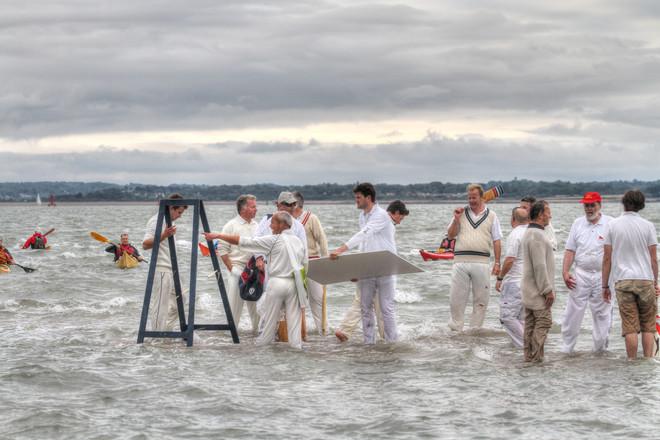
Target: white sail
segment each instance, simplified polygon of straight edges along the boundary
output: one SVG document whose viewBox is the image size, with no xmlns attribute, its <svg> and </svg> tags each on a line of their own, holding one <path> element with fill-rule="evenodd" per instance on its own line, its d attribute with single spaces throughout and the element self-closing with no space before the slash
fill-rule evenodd
<svg viewBox="0 0 660 440">
<path fill-rule="evenodd" d="M 41 205 L 42 203 L 39 193 L 37 194 L 36 203 L 37 205 Z"/>
</svg>

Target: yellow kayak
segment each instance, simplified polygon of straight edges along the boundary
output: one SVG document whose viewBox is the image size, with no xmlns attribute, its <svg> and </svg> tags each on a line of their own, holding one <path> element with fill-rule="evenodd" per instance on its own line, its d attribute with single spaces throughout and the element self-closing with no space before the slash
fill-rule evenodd
<svg viewBox="0 0 660 440">
<path fill-rule="evenodd" d="M 8 273 L 11 272 L 11 268 L 7 264 L 3 264 L 1 265 L 0 266 L 0 274 Z"/>
<path fill-rule="evenodd" d="M 139 265 L 139 261 L 134 257 L 126 252 L 124 252 L 120 258 L 116 261 L 116 266 L 121 269 L 128 269 L 137 267 Z"/>
</svg>

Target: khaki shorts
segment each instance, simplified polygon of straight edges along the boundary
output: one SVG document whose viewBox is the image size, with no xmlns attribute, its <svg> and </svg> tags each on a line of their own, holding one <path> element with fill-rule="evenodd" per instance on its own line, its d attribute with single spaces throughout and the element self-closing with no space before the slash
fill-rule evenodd
<svg viewBox="0 0 660 440">
<path fill-rule="evenodd" d="M 616 293 L 622 324 L 622 335 L 633 334 L 641 332 L 648 333 L 655 333 L 655 318 L 657 311 L 657 303 L 654 284 L 652 281 L 642 280 L 623 280 L 617 282 L 615 286 Z"/>
</svg>

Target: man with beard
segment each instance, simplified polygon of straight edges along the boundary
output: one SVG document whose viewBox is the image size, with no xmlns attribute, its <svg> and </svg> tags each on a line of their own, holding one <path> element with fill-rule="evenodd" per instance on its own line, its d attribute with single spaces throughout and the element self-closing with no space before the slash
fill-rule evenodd
<svg viewBox="0 0 660 440">
<path fill-rule="evenodd" d="M 571 228 L 565 247 L 562 272 L 564 281 L 569 291 L 566 308 L 562 322 L 562 334 L 563 346 L 561 351 L 565 353 L 573 352 L 580 330 L 585 311 L 588 304 L 592 315 L 592 335 L 594 346 L 594 351 L 601 352 L 607 350 L 609 333 L 612 321 L 612 305 L 604 301 L 602 295 L 602 265 L 605 229 L 611 218 L 601 213 L 602 198 L 598 192 L 587 192 L 581 200 L 586 215 L 575 220 Z M 570 267 L 575 264 L 574 276 L 570 274 Z"/>
</svg>

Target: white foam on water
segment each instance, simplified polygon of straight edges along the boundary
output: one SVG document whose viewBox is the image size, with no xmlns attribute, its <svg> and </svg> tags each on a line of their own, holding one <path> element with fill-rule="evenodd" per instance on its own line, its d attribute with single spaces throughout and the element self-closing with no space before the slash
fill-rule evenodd
<svg viewBox="0 0 660 440">
<path fill-rule="evenodd" d="M 407 291 L 396 289 L 395 296 L 395 301 L 400 304 L 409 304 L 422 302 L 422 297 L 419 293 L 415 292 Z"/>
</svg>

